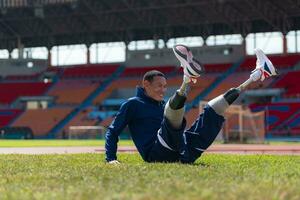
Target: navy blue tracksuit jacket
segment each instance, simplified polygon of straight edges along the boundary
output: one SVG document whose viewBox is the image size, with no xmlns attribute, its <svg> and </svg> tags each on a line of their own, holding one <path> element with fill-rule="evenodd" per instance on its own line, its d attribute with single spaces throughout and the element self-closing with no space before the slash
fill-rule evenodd
<svg viewBox="0 0 300 200">
<path fill-rule="evenodd" d="M 159 102 L 147 96 L 143 88 L 138 87 L 136 96 L 127 100 L 126 102 L 122 104 L 120 109 L 111 125 L 110 125 L 106 134 L 106 142 L 105 146 L 106 152 L 106 161 L 116 160 L 118 158 L 116 157 L 118 137 L 123 129 L 128 125 L 133 141 L 144 160 L 151 148 L 157 138 L 157 132 L 160 128 L 163 120 L 163 116 L 165 103 L 163 102 Z"/>
</svg>

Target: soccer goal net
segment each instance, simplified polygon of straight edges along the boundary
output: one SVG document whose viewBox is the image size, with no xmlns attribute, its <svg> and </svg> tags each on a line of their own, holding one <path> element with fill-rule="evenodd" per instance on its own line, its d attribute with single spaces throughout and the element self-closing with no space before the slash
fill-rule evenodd
<svg viewBox="0 0 300 200">
<path fill-rule="evenodd" d="M 68 132 L 68 138 L 71 139 L 104 139 L 104 135 L 106 131 L 106 128 L 102 126 L 70 126 Z"/>
<path fill-rule="evenodd" d="M 253 112 L 247 107 L 240 105 L 232 105 L 225 111 L 225 121 L 222 130 L 219 132 L 224 142 L 229 142 L 250 143 L 263 143 L 265 136 L 265 111 L 259 112 Z M 199 108 L 201 113 L 207 102 L 201 102 Z"/>
</svg>

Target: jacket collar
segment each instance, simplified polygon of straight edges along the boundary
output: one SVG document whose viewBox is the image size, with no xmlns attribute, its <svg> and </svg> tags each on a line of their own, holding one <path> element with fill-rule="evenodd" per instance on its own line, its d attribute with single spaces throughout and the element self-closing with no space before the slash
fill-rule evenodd
<svg viewBox="0 0 300 200">
<path fill-rule="evenodd" d="M 146 94 L 145 89 L 139 86 L 138 86 L 136 90 L 136 97 L 138 97 L 146 101 L 152 103 L 161 105 L 159 104 L 163 104 L 162 105 L 166 102 L 162 101 L 158 101 L 150 97 Z"/>
</svg>

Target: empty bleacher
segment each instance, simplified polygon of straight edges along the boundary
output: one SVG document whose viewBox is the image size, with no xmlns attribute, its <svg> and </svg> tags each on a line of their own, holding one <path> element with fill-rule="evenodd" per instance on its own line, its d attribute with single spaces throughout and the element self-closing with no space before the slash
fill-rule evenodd
<svg viewBox="0 0 300 200">
<path fill-rule="evenodd" d="M 98 81 L 89 80 L 83 79 L 75 80 L 71 79 L 71 80 L 67 79 L 65 80 L 61 80 L 56 83 L 48 92 L 48 95 L 53 96 L 57 98 L 56 101 L 57 104 L 80 104 L 83 100 L 87 98 L 89 94 L 95 90 L 101 83 Z"/>
<path fill-rule="evenodd" d="M 3 127 L 9 125 L 10 122 L 23 111 L 19 109 L 1 109 L 0 112 L 0 127 Z"/>
<path fill-rule="evenodd" d="M 188 95 L 187 100 L 189 102 L 196 98 L 202 91 L 208 87 L 215 81 L 218 76 L 219 75 L 213 74 L 207 74 L 201 77 L 197 80 L 197 84 L 192 84 L 190 88 L 190 91 Z M 180 82 L 179 83 L 180 85 Z"/>
<path fill-rule="evenodd" d="M 226 71 L 234 64 L 230 63 L 222 63 L 218 64 L 204 64 L 205 72 L 208 73 L 221 73 Z"/>
<path fill-rule="evenodd" d="M 286 119 L 286 124 L 282 127 L 289 127 L 290 129 L 290 135 L 298 135 L 299 137 L 300 133 L 300 110 L 299 110 L 294 114 L 287 120 Z"/>
<path fill-rule="evenodd" d="M 119 64 L 107 64 L 103 65 L 96 64 L 92 65 L 81 65 L 69 67 L 64 69 L 61 77 L 64 78 L 90 78 L 94 77 L 96 78 L 101 77 L 105 77 L 109 76 L 118 68 Z"/>
<path fill-rule="evenodd" d="M 142 80 L 139 78 L 135 78 L 131 79 L 120 79 L 116 80 L 109 85 L 102 93 L 95 98 L 93 102 L 94 104 L 98 104 L 100 103 L 110 95 L 115 89 L 120 88 L 135 88 L 136 86 L 141 84 Z"/>
<path fill-rule="evenodd" d="M 1 92 L 0 99 L 0 103 L 3 104 L 9 104 L 16 100 L 18 97 L 23 96 L 40 96 L 44 94 L 44 93 L 51 84 L 52 83 L 34 82 L 17 82 L 15 83 L 0 83 L 0 94 Z"/>
<path fill-rule="evenodd" d="M 280 70 L 281 69 L 288 69 L 296 65 L 300 60 L 300 54 L 288 54 L 286 55 L 268 55 L 269 58 L 272 62 L 275 67 Z M 256 57 L 254 56 L 250 56 L 246 58 L 238 70 L 241 71 L 251 71 L 255 68 L 256 64 Z"/>
<path fill-rule="evenodd" d="M 37 80 L 39 78 L 40 74 L 41 73 L 35 73 L 37 74 L 27 75 L 9 75 L 4 78 L 5 81 L 28 81 Z"/>
<path fill-rule="evenodd" d="M 300 121 L 295 121 L 295 119 L 298 119 L 298 115 L 295 115 L 295 113 L 298 113 L 300 109 L 300 103 L 292 103 L 281 102 L 277 103 L 259 104 L 254 104 L 249 107 L 254 111 L 266 110 L 266 120 L 267 126 L 266 126 L 268 131 L 283 129 L 285 126 L 290 127 L 290 123 L 294 123 L 294 126 L 298 127 L 300 123 L 296 124 L 295 123 Z"/>
<path fill-rule="evenodd" d="M 234 73 L 229 76 L 223 81 L 211 92 L 205 98 L 205 100 L 210 100 L 222 94 L 228 90 L 228 89 L 239 86 L 242 83 L 248 79 L 250 74 L 249 72 L 241 72 L 237 73 Z M 248 88 L 251 89 L 258 89 L 265 88 L 273 82 L 273 79 L 268 79 L 263 82 L 258 81 L 251 84 Z"/>
<path fill-rule="evenodd" d="M 69 113 L 71 112 L 72 108 L 50 108 L 46 109 L 27 110 L 11 125 L 14 126 L 27 126 L 31 128 L 35 137 L 44 136 L 60 121 Z"/>
<path fill-rule="evenodd" d="M 290 97 L 294 97 L 299 95 L 300 93 L 300 88 L 298 84 L 299 84 L 300 71 L 291 71 L 281 76 L 281 78 L 272 86 L 275 88 L 281 88 L 285 89 L 285 96 Z"/>
<path fill-rule="evenodd" d="M 65 130 L 68 130 L 68 127 L 73 126 L 92 126 L 96 124 L 97 120 L 95 119 L 89 119 L 88 117 L 88 113 L 92 111 L 92 108 L 87 108 L 79 112 L 79 114 L 74 117 L 65 127 Z"/>
</svg>

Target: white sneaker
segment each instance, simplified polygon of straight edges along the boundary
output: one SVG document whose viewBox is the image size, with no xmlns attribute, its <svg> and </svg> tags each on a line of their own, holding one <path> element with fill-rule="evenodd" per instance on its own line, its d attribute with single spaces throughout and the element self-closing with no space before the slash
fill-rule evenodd
<svg viewBox="0 0 300 200">
<path fill-rule="evenodd" d="M 260 79 L 262 81 L 266 78 L 273 76 L 278 75 L 278 73 L 276 69 L 272 63 L 264 53 L 261 49 L 255 49 L 256 57 L 257 55 L 256 69 L 252 71 L 250 77 L 253 80 L 251 81 L 256 81 Z"/>
<path fill-rule="evenodd" d="M 175 55 L 180 62 L 181 63 L 181 67 L 183 67 L 184 76 L 184 80 L 185 82 L 189 82 L 191 81 L 195 83 L 196 83 L 196 79 L 204 72 L 204 68 L 201 65 L 199 61 L 198 62 L 195 58 L 194 59 L 191 51 L 187 46 L 181 45 L 176 45 L 173 47 L 173 51 Z"/>
</svg>

